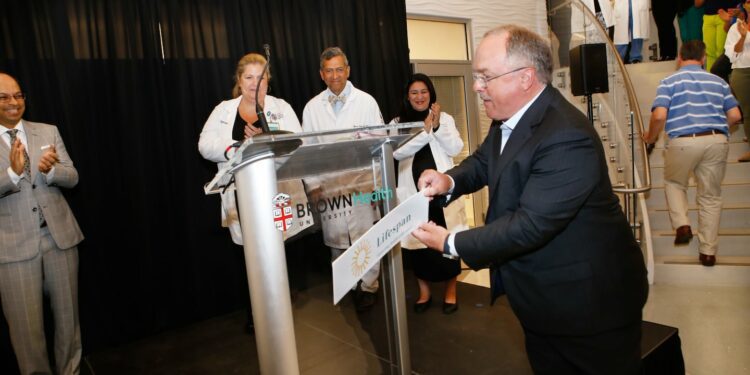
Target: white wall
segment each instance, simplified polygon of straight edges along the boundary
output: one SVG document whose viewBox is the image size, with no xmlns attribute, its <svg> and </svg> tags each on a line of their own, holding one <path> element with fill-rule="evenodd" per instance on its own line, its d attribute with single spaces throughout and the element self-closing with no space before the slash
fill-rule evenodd
<svg viewBox="0 0 750 375">
<path fill-rule="evenodd" d="M 471 28 L 473 43 L 472 50 L 479 42 L 483 34 L 490 29 L 501 24 L 514 23 L 528 28 L 546 37 L 547 33 L 546 12 L 546 0 L 406 0 L 406 9 L 408 15 L 423 15 L 469 19 L 471 23 Z"/>
<path fill-rule="evenodd" d="M 457 18 L 470 20 L 472 43 L 470 47 L 472 58 L 475 49 L 485 32 L 499 25 L 512 23 L 529 28 L 546 38 L 548 37 L 548 28 L 546 18 L 547 11 L 545 0 L 406 0 L 407 15 L 415 15 Z M 488 133 L 490 122 L 484 112 L 484 108 L 480 103 L 479 112 L 481 140 Z M 438 43 L 435 48 L 440 48 Z"/>
</svg>

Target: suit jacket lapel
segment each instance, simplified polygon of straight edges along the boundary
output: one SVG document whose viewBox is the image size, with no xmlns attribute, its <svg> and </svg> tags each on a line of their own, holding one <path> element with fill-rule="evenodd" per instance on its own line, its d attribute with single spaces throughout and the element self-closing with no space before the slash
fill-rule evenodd
<svg viewBox="0 0 750 375">
<path fill-rule="evenodd" d="M 503 151 L 499 156 L 498 163 L 494 171 L 492 182 L 490 186 L 494 187 L 499 182 L 499 178 L 505 168 L 511 161 L 515 159 L 516 154 L 523 148 L 525 143 L 533 134 L 534 130 L 540 123 L 554 94 L 554 90 L 551 86 L 547 85 L 535 102 L 531 105 L 512 131 Z M 498 136 L 497 147 L 495 150 L 500 153 L 500 141 Z"/>
<path fill-rule="evenodd" d="M 34 124 L 24 120 L 24 128 L 26 132 L 27 140 L 27 152 L 29 156 L 31 175 L 30 180 L 34 182 L 39 172 L 38 165 L 42 151 L 40 150 L 42 138 L 38 127 Z"/>
<path fill-rule="evenodd" d="M 3 139 L 0 139 L 0 160 L 4 166 L 7 162 L 8 166 L 10 161 L 9 158 L 10 152 L 10 148 L 5 142 Z M 0 171 L 1 174 L 4 171 Z"/>
</svg>

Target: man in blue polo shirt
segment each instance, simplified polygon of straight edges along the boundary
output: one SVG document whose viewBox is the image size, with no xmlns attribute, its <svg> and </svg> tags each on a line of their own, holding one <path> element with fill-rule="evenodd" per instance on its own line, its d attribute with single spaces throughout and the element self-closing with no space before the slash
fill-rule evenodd
<svg viewBox="0 0 750 375">
<path fill-rule="evenodd" d="M 741 118 L 738 103 L 731 93 L 730 88 L 721 78 L 705 71 L 702 67 L 705 62 L 705 44 L 701 41 L 691 41 L 682 45 L 678 59 L 679 70 L 661 81 L 653 103 L 649 129 L 642 137 L 647 144 L 654 144 L 663 128 L 669 138 L 665 156 L 664 182 L 671 223 L 676 230 L 674 245 L 687 244 L 693 237 L 688 216 L 687 188 L 690 171 L 694 174 L 697 182 L 697 202 L 699 209 L 699 225 L 698 236 L 700 243 L 699 261 L 705 266 L 714 266 L 718 244 L 718 232 L 722 203 L 720 193 L 727 162 L 729 125 L 735 125 Z"/>
</svg>

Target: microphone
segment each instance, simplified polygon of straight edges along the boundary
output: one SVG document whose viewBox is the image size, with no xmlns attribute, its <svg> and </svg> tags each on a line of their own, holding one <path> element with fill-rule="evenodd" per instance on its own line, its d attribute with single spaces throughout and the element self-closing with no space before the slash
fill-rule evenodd
<svg viewBox="0 0 750 375">
<path fill-rule="evenodd" d="M 270 62 L 270 48 L 269 44 L 265 44 L 264 43 L 263 48 L 265 52 L 265 55 L 267 62 Z"/>
<path fill-rule="evenodd" d="M 264 79 L 268 71 L 270 60 L 270 47 L 268 44 L 264 44 L 263 47 L 265 51 L 266 58 L 266 62 L 263 69 L 261 76 L 258 80 L 256 88 L 255 96 L 256 108 L 256 112 L 258 119 L 259 126 L 253 125 L 260 128 L 261 128 L 264 133 L 268 133 L 270 132 L 264 112 L 264 110 L 261 104 L 258 99 L 260 87 L 263 79 Z"/>
</svg>

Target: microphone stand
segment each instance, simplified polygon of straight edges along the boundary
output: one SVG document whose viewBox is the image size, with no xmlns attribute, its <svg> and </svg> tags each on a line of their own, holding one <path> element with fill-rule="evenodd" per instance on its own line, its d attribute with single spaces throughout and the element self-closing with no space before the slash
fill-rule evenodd
<svg viewBox="0 0 750 375">
<path fill-rule="evenodd" d="M 266 62 L 263 69 L 263 72 L 257 83 L 256 88 L 255 96 L 256 108 L 256 112 L 263 134 L 271 135 L 276 134 L 289 134 L 292 132 L 281 130 L 275 130 L 271 131 L 268 126 L 267 119 L 264 112 L 264 109 L 259 100 L 259 94 L 260 88 L 262 81 L 268 73 L 269 69 L 270 61 L 270 47 L 268 44 L 264 44 L 263 47 L 265 51 L 266 58 Z"/>
<path fill-rule="evenodd" d="M 263 71 L 260 78 L 259 78 L 256 86 L 255 99 L 256 112 L 258 119 L 259 124 L 260 122 L 260 127 L 264 133 L 268 133 L 270 130 L 268 126 L 266 117 L 265 116 L 264 109 L 259 100 L 259 92 L 262 81 L 268 73 L 268 68 L 270 61 L 269 57 L 270 57 L 268 46 L 267 44 L 263 46 L 266 52 L 266 63 L 264 64 Z"/>
</svg>

